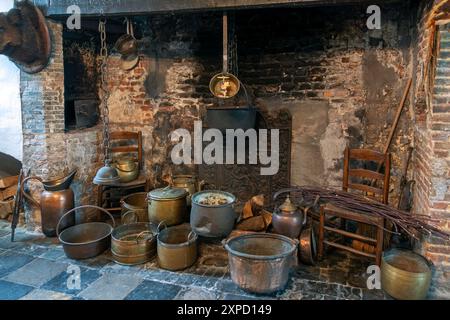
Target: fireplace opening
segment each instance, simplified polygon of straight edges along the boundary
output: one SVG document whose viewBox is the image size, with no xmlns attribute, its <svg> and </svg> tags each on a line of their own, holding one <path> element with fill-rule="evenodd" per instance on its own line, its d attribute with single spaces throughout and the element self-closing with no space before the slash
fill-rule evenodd
<svg viewBox="0 0 450 320">
<path fill-rule="evenodd" d="M 75 30 L 68 30 L 65 28 L 63 32 L 64 36 L 63 38 L 64 74 L 64 105 L 65 131 L 87 128 L 97 125 L 99 118 L 99 99 L 98 95 L 99 67 L 97 52 L 98 52 L 98 41 L 95 34 L 85 30 L 82 33 Z"/>
</svg>

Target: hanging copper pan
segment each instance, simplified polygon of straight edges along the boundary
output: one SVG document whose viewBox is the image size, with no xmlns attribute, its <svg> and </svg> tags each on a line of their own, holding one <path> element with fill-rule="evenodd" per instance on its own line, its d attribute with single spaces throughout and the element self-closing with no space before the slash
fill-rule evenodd
<svg viewBox="0 0 450 320">
<path fill-rule="evenodd" d="M 234 97 L 238 93 L 240 89 L 240 82 L 238 78 L 234 75 L 228 72 L 228 16 L 226 12 L 224 12 L 223 17 L 223 70 L 221 73 L 217 74 L 211 79 L 209 87 L 212 94 L 219 98 L 226 99 Z"/>
</svg>

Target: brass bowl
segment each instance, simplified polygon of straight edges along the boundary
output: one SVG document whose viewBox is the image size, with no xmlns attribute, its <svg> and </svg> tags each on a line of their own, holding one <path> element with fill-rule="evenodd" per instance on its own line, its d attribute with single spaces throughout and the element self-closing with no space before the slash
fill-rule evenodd
<svg viewBox="0 0 450 320">
<path fill-rule="evenodd" d="M 116 41 L 115 48 L 121 55 L 127 55 L 125 56 L 131 55 L 137 53 L 138 47 L 137 41 L 136 40 L 132 35 L 126 34 L 122 36 Z"/>
<path fill-rule="evenodd" d="M 408 250 L 393 249 L 383 254 L 381 266 L 381 280 L 382 288 L 391 296 L 396 299 L 405 300 L 422 300 L 426 298 L 431 282 L 432 272 L 431 274 L 430 262 L 420 255 Z"/>
<path fill-rule="evenodd" d="M 238 78 L 232 74 L 228 73 L 219 73 L 211 79 L 209 87 L 212 94 L 216 97 L 226 99 L 234 97 L 238 93 L 240 89 L 240 82 Z"/>
<path fill-rule="evenodd" d="M 136 160 L 130 159 L 122 159 L 117 161 L 114 165 L 118 173 L 120 178 L 120 182 L 125 183 L 133 181 L 137 179 L 139 175 L 139 167 L 135 161 Z"/>
</svg>

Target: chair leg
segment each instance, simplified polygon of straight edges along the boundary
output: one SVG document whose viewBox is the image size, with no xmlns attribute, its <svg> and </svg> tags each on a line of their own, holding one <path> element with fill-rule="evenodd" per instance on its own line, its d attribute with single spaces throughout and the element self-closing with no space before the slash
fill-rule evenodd
<svg viewBox="0 0 450 320">
<path fill-rule="evenodd" d="M 103 207 L 103 187 L 100 185 L 98 185 L 97 190 L 98 194 L 97 195 L 97 206 L 99 207 Z"/>
<path fill-rule="evenodd" d="M 383 230 L 384 224 L 384 219 L 381 220 L 377 227 L 377 236 L 376 255 L 376 264 L 379 266 L 381 266 L 381 259 L 383 250 L 384 236 L 384 228 Z"/>
<path fill-rule="evenodd" d="M 322 259 L 323 255 L 324 245 L 324 236 L 325 218 L 325 214 L 323 206 L 322 208 L 321 206 L 320 213 L 319 230 L 318 257 L 319 260 Z"/>
</svg>

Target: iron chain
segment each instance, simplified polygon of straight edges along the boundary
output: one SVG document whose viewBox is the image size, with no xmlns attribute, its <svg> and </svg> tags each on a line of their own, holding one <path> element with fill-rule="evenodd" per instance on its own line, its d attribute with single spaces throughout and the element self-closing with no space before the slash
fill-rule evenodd
<svg viewBox="0 0 450 320">
<path fill-rule="evenodd" d="M 102 18 L 99 22 L 99 29 L 101 44 L 100 52 L 101 64 L 101 89 L 103 92 L 103 96 L 101 101 L 102 109 L 103 133 L 103 144 L 104 160 L 105 164 L 109 163 L 110 159 L 109 157 L 110 147 L 109 115 L 108 100 L 110 96 L 109 89 L 107 83 L 107 67 L 108 51 L 106 39 L 106 19 Z"/>
</svg>

